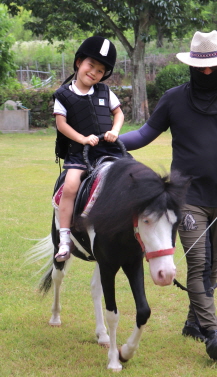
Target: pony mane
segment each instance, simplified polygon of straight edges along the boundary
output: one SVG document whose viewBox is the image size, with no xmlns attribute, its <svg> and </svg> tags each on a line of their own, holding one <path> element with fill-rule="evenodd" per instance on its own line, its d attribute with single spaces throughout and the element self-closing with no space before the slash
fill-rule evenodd
<svg viewBox="0 0 217 377">
<path fill-rule="evenodd" d="M 162 177 L 147 166 L 133 159 L 123 158 L 114 162 L 109 169 L 100 194 L 95 203 L 88 216 L 88 222 L 94 226 L 95 231 L 111 237 L 120 232 L 126 231 L 132 226 L 134 217 L 139 215 L 145 210 L 149 213 L 155 212 L 160 217 L 168 209 L 173 209 L 178 217 L 180 208 L 183 203 L 186 187 L 188 180 L 180 175 L 177 171 L 173 171 L 170 176 L 166 175 Z"/>
</svg>

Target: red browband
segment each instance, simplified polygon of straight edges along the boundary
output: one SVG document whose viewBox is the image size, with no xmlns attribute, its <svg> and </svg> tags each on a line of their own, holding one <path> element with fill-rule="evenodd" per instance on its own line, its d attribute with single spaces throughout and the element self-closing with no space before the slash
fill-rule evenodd
<svg viewBox="0 0 217 377">
<path fill-rule="evenodd" d="M 143 252 L 145 252 L 146 260 L 149 261 L 149 259 L 150 259 L 167 255 L 173 255 L 175 251 L 175 247 L 173 248 L 166 249 L 154 251 L 146 253 L 144 244 L 139 233 L 138 224 L 138 218 L 135 218 L 134 221 L 134 233 L 135 237 L 139 243 L 141 247 Z"/>
</svg>

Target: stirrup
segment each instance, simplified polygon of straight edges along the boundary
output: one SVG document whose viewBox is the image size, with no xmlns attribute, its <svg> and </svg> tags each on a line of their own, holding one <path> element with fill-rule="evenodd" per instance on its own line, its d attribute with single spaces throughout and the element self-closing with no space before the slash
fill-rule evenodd
<svg viewBox="0 0 217 377">
<path fill-rule="evenodd" d="M 70 249 L 73 243 L 73 241 L 71 240 L 68 242 L 60 242 L 59 244 L 59 248 L 64 245 L 68 245 L 69 246 L 69 250 L 67 251 L 63 254 L 58 252 L 55 256 L 56 261 L 59 262 L 63 262 L 69 259 L 70 257 Z"/>
</svg>

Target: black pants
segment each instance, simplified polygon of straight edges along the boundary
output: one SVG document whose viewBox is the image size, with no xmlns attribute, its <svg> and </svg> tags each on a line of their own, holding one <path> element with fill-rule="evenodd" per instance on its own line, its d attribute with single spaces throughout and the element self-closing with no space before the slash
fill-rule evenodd
<svg viewBox="0 0 217 377">
<path fill-rule="evenodd" d="M 187 265 L 187 288 L 195 292 L 202 292 L 215 284 L 217 279 L 217 219 L 205 234 L 200 239 L 186 255 Z M 183 212 L 183 220 L 179 227 L 179 233 L 182 245 L 186 254 L 189 249 L 205 230 L 209 225 L 217 216 L 217 208 L 203 207 L 198 207 L 190 205 L 185 205 Z M 190 305 L 187 319 L 192 322 L 198 322 L 200 326 L 206 330 L 217 330 L 217 318 L 215 313 L 216 309 L 215 308 L 214 297 L 212 293 L 201 294 L 193 293 L 189 293 Z"/>
</svg>

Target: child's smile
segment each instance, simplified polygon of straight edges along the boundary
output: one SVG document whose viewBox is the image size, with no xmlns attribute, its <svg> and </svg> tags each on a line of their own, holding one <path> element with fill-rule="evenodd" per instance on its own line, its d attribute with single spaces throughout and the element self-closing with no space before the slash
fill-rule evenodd
<svg viewBox="0 0 217 377">
<path fill-rule="evenodd" d="M 77 76 L 77 80 L 75 84 L 80 91 L 84 91 L 87 92 L 90 88 L 93 85 L 97 83 L 101 80 L 104 75 L 106 70 L 104 65 L 100 63 L 94 59 L 88 57 L 82 61 L 79 61 L 79 58 L 77 63 L 78 69 Z"/>
</svg>

